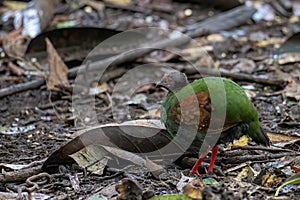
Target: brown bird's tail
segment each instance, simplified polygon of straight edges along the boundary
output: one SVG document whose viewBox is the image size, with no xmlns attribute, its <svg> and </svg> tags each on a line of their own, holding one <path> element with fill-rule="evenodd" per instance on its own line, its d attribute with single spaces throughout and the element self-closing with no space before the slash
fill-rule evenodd
<svg viewBox="0 0 300 200">
<path fill-rule="evenodd" d="M 262 128 L 260 128 L 260 131 L 256 134 L 253 136 L 252 137 L 253 140 L 258 144 L 260 144 L 266 146 L 270 146 L 271 143 L 269 138 L 268 136 Z"/>
</svg>

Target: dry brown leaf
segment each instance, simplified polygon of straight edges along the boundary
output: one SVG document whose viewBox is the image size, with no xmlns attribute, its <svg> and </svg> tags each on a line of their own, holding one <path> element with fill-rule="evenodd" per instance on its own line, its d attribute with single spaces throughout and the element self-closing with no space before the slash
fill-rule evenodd
<svg viewBox="0 0 300 200">
<path fill-rule="evenodd" d="M 284 90 L 285 95 L 288 97 L 294 98 L 298 101 L 300 101 L 300 84 L 295 81 L 291 81 L 286 87 Z"/>
<path fill-rule="evenodd" d="M 271 187 L 278 186 L 278 184 L 282 182 L 282 178 L 278 177 L 274 172 L 267 172 L 262 178 L 262 185 L 265 187 Z"/>
<path fill-rule="evenodd" d="M 47 51 L 48 55 L 49 73 L 47 77 L 47 89 L 50 90 L 60 90 L 54 86 L 61 85 L 65 87 L 70 87 L 70 85 L 68 81 L 68 68 L 60 57 L 57 52 L 48 38 L 46 38 Z"/>
<path fill-rule="evenodd" d="M 198 179 L 193 179 L 190 183 L 186 184 L 183 188 L 183 194 L 184 194 L 189 197 L 193 199 L 194 199 L 202 200 L 202 194 L 201 190 L 205 187 L 205 185 L 201 179 L 197 178 Z"/>
<path fill-rule="evenodd" d="M 285 141 L 286 142 L 288 143 L 287 144 L 291 141 L 292 141 L 296 140 L 295 141 L 299 140 L 299 137 L 286 135 L 278 133 L 275 133 L 267 132 L 268 137 L 269 137 L 272 142 L 272 143 L 276 143 L 277 144 L 273 144 L 276 145 L 278 147 L 284 147 L 285 143 L 286 145 Z M 276 142 L 282 142 L 280 143 L 285 142 L 283 143 L 284 144 L 279 144 Z"/>
<path fill-rule="evenodd" d="M 159 175 L 163 172 L 164 168 L 161 166 L 153 162 L 152 160 L 148 159 L 148 157 L 146 157 L 146 162 L 145 164 L 147 168 L 156 179 L 159 179 Z"/>
<path fill-rule="evenodd" d="M 6 40 L 13 40 L 19 36 L 21 35 L 23 29 L 23 25 L 20 26 L 20 27 L 10 32 L 5 35 L 0 36 L 0 45 L 2 45 L 3 41 Z"/>
<path fill-rule="evenodd" d="M 1 37 L 0 38 L 0 45 L 2 45 L 4 50 L 7 55 L 13 58 L 18 58 L 16 59 L 22 58 L 25 54 L 26 50 L 30 40 L 30 37 L 27 35 L 21 35 L 23 30 L 23 25 L 22 25 L 17 29 L 16 29 Z"/>
</svg>

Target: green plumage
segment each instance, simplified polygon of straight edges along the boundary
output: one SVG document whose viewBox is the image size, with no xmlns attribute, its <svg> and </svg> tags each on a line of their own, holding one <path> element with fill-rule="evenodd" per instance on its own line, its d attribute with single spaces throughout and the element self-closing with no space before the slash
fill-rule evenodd
<svg viewBox="0 0 300 200">
<path fill-rule="evenodd" d="M 247 96 L 243 89 L 237 84 L 229 79 L 217 77 L 208 77 L 197 80 L 183 87 L 182 87 L 182 80 L 176 80 L 176 77 L 171 75 L 171 78 L 175 78 L 171 85 L 165 84 L 165 86 L 169 86 L 170 91 L 163 101 L 161 112 L 161 118 L 167 129 L 175 137 L 179 126 L 185 125 L 190 126 L 191 123 L 198 128 L 197 138 L 203 140 L 206 134 L 211 134 L 219 130 L 216 130 L 210 126 L 212 121 L 215 123 L 221 123 L 221 134 L 216 144 L 232 142 L 235 139 L 237 139 L 243 135 L 247 135 L 253 139 L 256 143 L 264 145 L 269 145 L 270 142 L 268 137 L 263 130 L 259 121 L 257 110 Z M 197 119 L 197 113 L 201 116 Z M 202 126 L 207 128 L 201 129 Z"/>
</svg>

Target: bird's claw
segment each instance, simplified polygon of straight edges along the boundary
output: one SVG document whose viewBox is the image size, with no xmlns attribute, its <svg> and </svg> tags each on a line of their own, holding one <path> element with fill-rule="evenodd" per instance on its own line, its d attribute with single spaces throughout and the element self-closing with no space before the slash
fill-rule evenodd
<svg viewBox="0 0 300 200">
<path fill-rule="evenodd" d="M 198 170 L 193 170 L 193 169 L 189 172 L 192 174 L 194 174 L 200 176 L 200 174 Z"/>
</svg>

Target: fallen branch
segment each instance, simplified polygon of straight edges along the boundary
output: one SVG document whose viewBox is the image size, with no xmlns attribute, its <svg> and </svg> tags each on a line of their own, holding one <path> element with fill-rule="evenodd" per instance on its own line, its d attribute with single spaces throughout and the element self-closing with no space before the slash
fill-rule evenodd
<svg viewBox="0 0 300 200">
<path fill-rule="evenodd" d="M 27 82 L 19 84 L 12 85 L 8 87 L 0 89 L 0 98 L 11 95 L 12 94 L 24 91 L 31 89 L 34 89 L 39 87 L 45 83 L 45 80 L 41 78 Z"/>
<path fill-rule="evenodd" d="M 241 155 L 243 154 L 242 151 L 240 156 L 230 157 L 226 157 L 219 159 L 217 157 L 216 163 L 234 164 L 238 164 L 248 162 L 250 161 L 255 162 L 262 161 L 267 162 L 273 159 L 276 159 L 281 158 L 285 156 L 299 156 L 300 154 L 300 153 L 297 152 L 293 153 L 284 153 L 274 154 L 256 155 Z"/>
<path fill-rule="evenodd" d="M 16 171 L 9 172 L 5 172 L 0 174 L 0 181 L 1 183 L 18 182 L 27 180 L 28 178 L 33 176 L 41 172 L 41 164 L 40 166 L 32 167 L 33 168 L 28 168 Z"/>
</svg>

